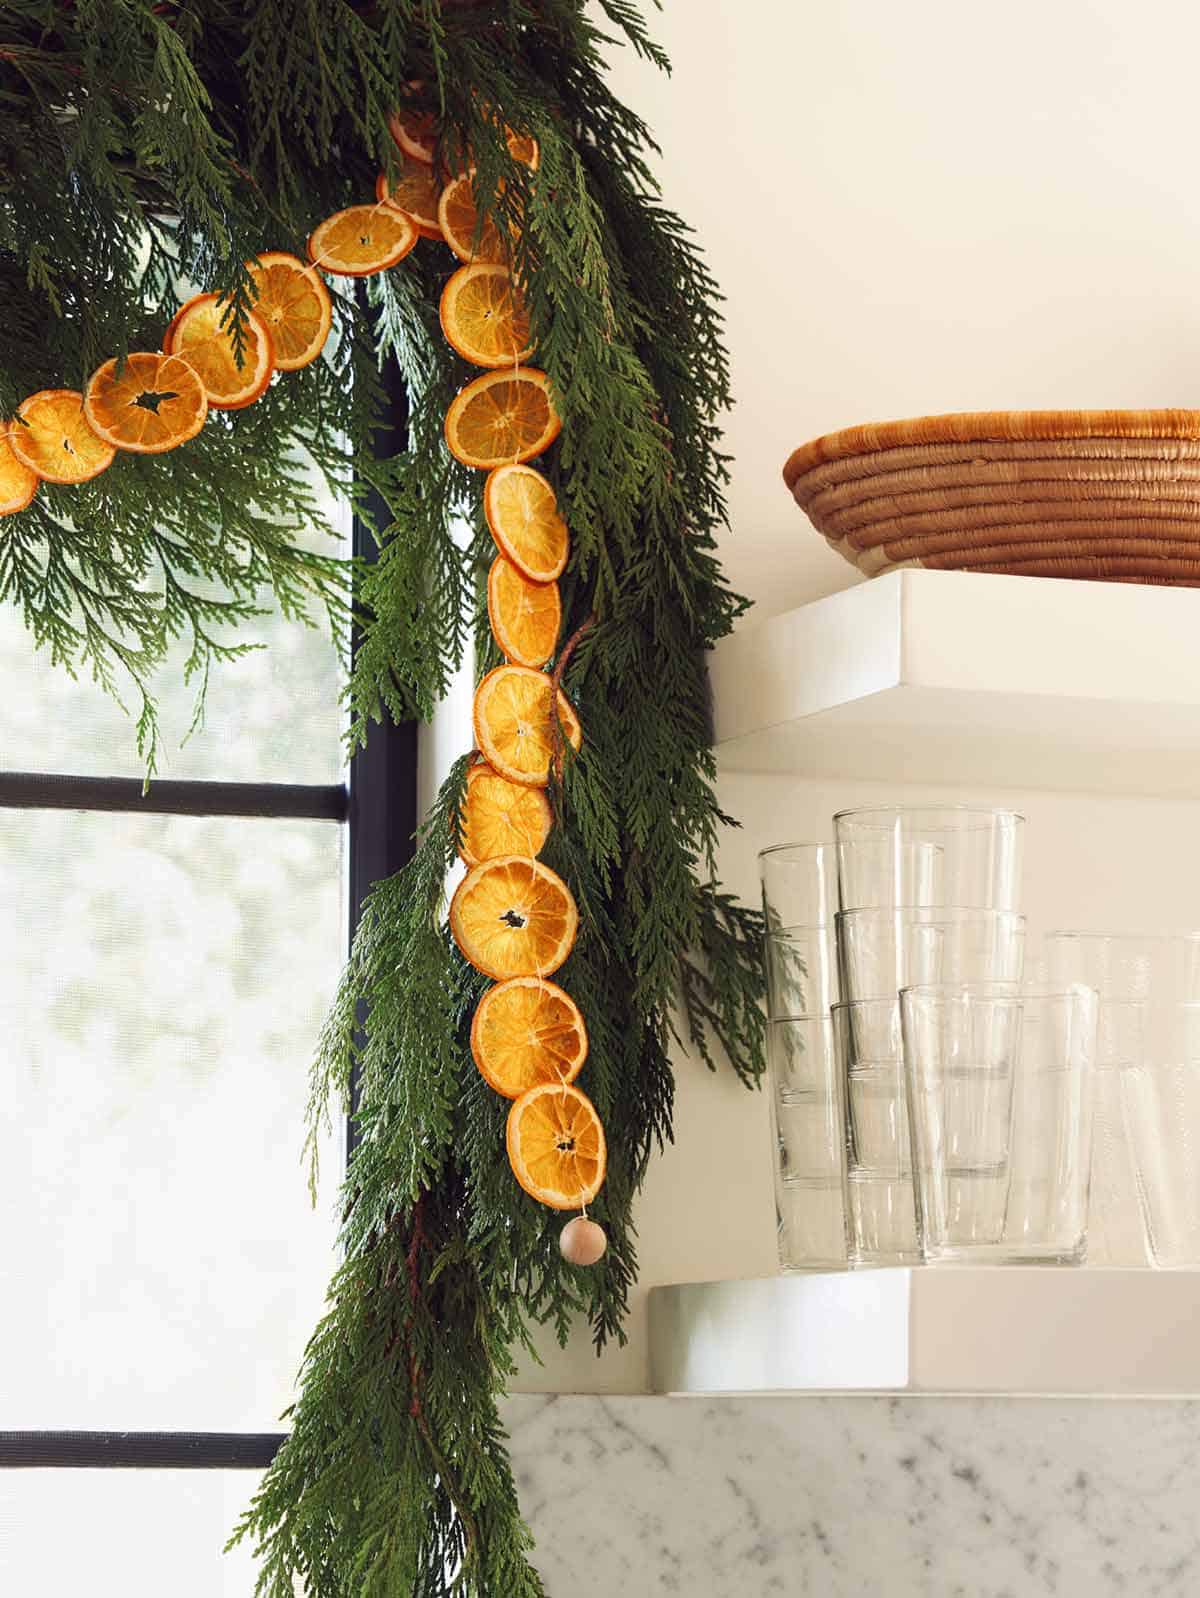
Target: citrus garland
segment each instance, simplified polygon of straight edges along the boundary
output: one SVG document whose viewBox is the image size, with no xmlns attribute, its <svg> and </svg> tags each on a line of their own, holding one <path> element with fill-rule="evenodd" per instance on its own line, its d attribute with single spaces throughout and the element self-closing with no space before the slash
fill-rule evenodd
<svg viewBox="0 0 1200 1598">
<path fill-rule="evenodd" d="M 378 176 L 375 205 L 352 206 L 327 217 L 309 236 L 310 265 L 285 252 L 270 251 L 245 264 L 253 285 L 253 308 L 236 327 L 228 300 L 200 292 L 183 303 L 164 332 L 161 352 L 135 352 L 103 363 L 82 392 L 46 389 L 28 397 L 0 433 L 0 516 L 27 509 L 41 481 L 82 484 L 107 469 L 119 451 L 154 454 L 177 448 L 198 434 L 211 410 L 238 410 L 263 396 L 277 371 L 299 370 L 319 357 L 332 327 L 332 301 L 320 273 L 362 278 L 397 266 L 422 238 L 445 240 L 464 263 L 445 284 L 439 308 L 442 331 L 457 354 L 486 372 L 459 392 L 445 417 L 446 446 L 462 464 L 488 471 L 484 512 L 497 547 L 487 583 L 488 621 L 506 663 L 488 673 L 476 690 L 473 717 L 478 759 L 470 771 L 460 819 L 460 854 L 469 868 L 450 905 L 450 929 L 465 959 L 495 983 L 481 998 L 471 1026 L 471 1052 L 483 1079 L 511 1103 L 506 1132 L 507 1156 L 520 1187 L 549 1208 L 582 1211 L 560 1234 L 562 1254 L 571 1264 L 594 1265 L 606 1252 L 606 1234 L 585 1212 L 604 1181 L 607 1153 L 603 1126 L 592 1102 L 573 1084 L 587 1058 L 585 1019 L 567 992 L 547 979 L 564 963 L 575 941 L 578 913 L 568 885 L 537 858 L 553 827 L 547 785 L 560 776 L 565 743 L 581 748 L 581 725 L 558 685 L 570 645 L 553 679 L 544 669 L 556 652 L 563 615 L 557 581 L 567 562 L 570 542 L 549 481 L 526 463 L 543 452 L 561 430 L 545 374 L 521 364 L 532 352 L 529 314 L 506 264 L 498 230 L 479 230 L 467 172 L 443 187 L 432 164 L 438 129 L 426 115 L 396 114 L 389 125 L 405 160 L 400 181 Z M 510 136 L 514 157 L 537 169 L 537 141 Z"/>
</svg>

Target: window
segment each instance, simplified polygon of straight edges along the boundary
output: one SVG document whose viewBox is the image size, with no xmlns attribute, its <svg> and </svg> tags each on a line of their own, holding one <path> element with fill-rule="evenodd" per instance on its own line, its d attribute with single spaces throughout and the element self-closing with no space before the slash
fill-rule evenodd
<svg viewBox="0 0 1200 1598">
<path fill-rule="evenodd" d="M 158 1598 L 168 1568 L 173 1598 L 247 1598 L 253 1586 L 249 1555 L 221 1556 L 222 1545 L 281 1438 L 277 1428 L 334 1265 L 335 1156 L 319 1210 L 310 1209 L 299 1159 L 309 1059 L 365 891 L 406 859 L 415 822 L 415 728 L 382 728 L 344 772 L 337 660 L 325 635 L 267 616 L 261 632 L 269 647 L 213 674 L 206 723 L 144 797 L 129 721 L 96 690 L 37 660 L 18 617 L 0 610 L 0 1038 L 5 1113 L 0 1119 L 0 1213 L 5 1217 L 0 1357 L 0 1529 L 0 1589 L 55 1597 L 83 1590 Z M 183 683 L 164 707 L 170 728 L 188 725 Z M 364 529 L 354 527 L 355 549 L 366 556 Z"/>
</svg>

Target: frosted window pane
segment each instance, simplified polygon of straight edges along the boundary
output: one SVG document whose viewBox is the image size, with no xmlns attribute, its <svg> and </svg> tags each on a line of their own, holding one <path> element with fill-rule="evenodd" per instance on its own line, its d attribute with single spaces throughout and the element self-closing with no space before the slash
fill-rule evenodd
<svg viewBox="0 0 1200 1598">
<path fill-rule="evenodd" d="M 237 660 L 212 666 L 204 727 L 185 741 L 193 717 L 195 686 L 182 680 L 188 649 L 180 647 L 154 681 L 162 729 L 158 775 L 169 779 L 330 783 L 342 780 L 344 714 L 339 700 L 344 676 L 323 615 L 317 628 L 283 618 L 264 595 L 265 614 L 237 632 L 237 640 L 267 644 Z M 0 680 L 9 686 L 0 698 L 0 770 L 142 777 L 145 768 L 136 750 L 132 717 L 86 676 L 75 682 L 62 667 L 50 666 L 46 650 L 35 653 L 34 641 L 11 602 L 0 603 Z M 342 553 L 349 550 L 349 513 L 328 501 L 325 514 L 346 532 Z M 327 553 L 340 552 L 327 536 L 312 534 L 306 542 Z M 132 713 L 138 710 L 136 690 L 131 687 L 125 702 Z"/>
<path fill-rule="evenodd" d="M 257 1472 L 53 1469 L 0 1471 L 0 1591 L 24 1598 L 65 1598 L 83 1595 L 112 1598 L 252 1598 L 256 1561 L 244 1548 L 225 1556 L 220 1552 L 259 1482 Z"/>
<path fill-rule="evenodd" d="M 318 1316 L 333 1258 L 331 1204 L 310 1210 L 299 1160 L 309 1061 L 343 953 L 342 827 L 333 824 L 0 810 L 0 1073 L 5 1109 L 0 1136 L 0 1212 L 3 1216 L 0 1426 L 13 1429 L 272 1430 L 288 1401 L 305 1342 Z"/>
</svg>

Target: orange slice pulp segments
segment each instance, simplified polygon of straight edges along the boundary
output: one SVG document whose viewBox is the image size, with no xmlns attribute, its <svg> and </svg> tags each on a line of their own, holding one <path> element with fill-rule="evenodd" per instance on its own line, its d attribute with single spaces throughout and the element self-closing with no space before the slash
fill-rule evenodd
<svg viewBox="0 0 1200 1598">
<path fill-rule="evenodd" d="M 451 932 L 462 954 L 473 967 L 499 982 L 515 976 L 548 976 L 558 969 L 570 952 L 577 932 L 578 914 L 573 897 L 561 877 L 537 860 L 514 855 L 481 862 L 466 874 L 453 896 L 449 918 Z"/>
<path fill-rule="evenodd" d="M 536 976 L 515 977 L 489 988 L 478 1004 L 472 1021 L 470 1044 L 475 1064 L 490 1087 L 502 1096 L 513 1100 L 540 1082 L 569 1083 L 578 1075 L 587 1057 L 588 1041 L 585 1024 L 577 1005 L 560 986 Z"/>
<path fill-rule="evenodd" d="M 448 280 L 440 298 L 439 315 L 444 337 L 462 357 L 473 364 L 488 368 L 513 367 L 531 353 L 530 319 L 523 295 L 504 266 L 487 263 L 463 264 Z"/>
<path fill-rule="evenodd" d="M 441 186 L 431 166 L 405 158 L 398 178 L 390 184 L 386 173 L 380 172 L 376 182 L 376 197 L 378 201 L 404 213 L 413 222 L 421 236 L 437 240 L 443 238 L 438 219 L 438 208 Z"/>
<path fill-rule="evenodd" d="M 490 567 L 487 588 L 488 618 L 496 641 L 508 661 L 535 669 L 544 666 L 554 653 L 561 626 L 561 603 L 557 583 L 533 583 L 502 555 L 498 555 Z"/>
<path fill-rule="evenodd" d="M 353 206 L 333 214 L 318 225 L 309 238 L 308 251 L 313 263 L 327 273 L 355 277 L 368 276 L 394 266 L 412 250 L 419 236 L 415 225 L 406 214 L 386 204 Z"/>
<path fill-rule="evenodd" d="M 540 455 L 558 435 L 562 425 L 551 399 L 549 377 L 536 368 L 519 367 L 506 370 L 485 372 L 455 395 L 445 418 L 445 437 L 452 454 L 465 465 L 487 470 L 505 463 L 521 463 Z"/>
<path fill-rule="evenodd" d="M 75 390 L 42 390 L 21 402 L 8 433 L 8 440 L 17 459 L 40 478 L 56 484 L 78 484 L 92 479 L 110 466 L 116 449 L 94 431 L 85 415 L 83 395 Z"/>
<path fill-rule="evenodd" d="M 558 578 L 565 568 L 569 550 L 569 537 L 566 524 L 558 513 L 555 494 L 549 482 L 533 468 L 525 465 L 503 465 L 489 473 L 484 490 L 484 511 L 489 528 L 500 551 L 533 582 L 549 582 Z"/>
<path fill-rule="evenodd" d="M 162 453 L 181 445 L 199 432 L 208 414 L 208 402 L 203 382 L 190 363 L 181 357 L 157 352 L 141 352 L 128 355 L 123 368 L 115 358 L 102 365 L 90 380 L 84 396 L 84 411 L 91 429 L 108 444 L 133 453 Z"/>
<path fill-rule="evenodd" d="M 37 473 L 14 453 L 10 440 L 12 427 L 0 425 L 0 516 L 10 515 L 27 508 L 36 493 L 39 480 Z"/>
<path fill-rule="evenodd" d="M 389 131 L 400 149 L 413 160 L 431 166 L 434 162 L 439 125 L 437 117 L 431 112 L 417 109 L 402 108 L 393 112 L 388 120 Z"/>
<path fill-rule="evenodd" d="M 545 673 L 518 665 L 508 664 L 495 668 L 482 679 L 474 695 L 473 718 L 476 743 L 485 760 L 502 775 L 521 785 L 546 786 L 555 752 L 555 734 L 551 712 L 552 679 Z M 581 747 L 582 729 L 573 709 L 560 690 L 556 699 L 564 746 L 568 741 L 576 751 Z"/>
<path fill-rule="evenodd" d="M 507 258 L 500 232 L 490 217 L 486 219 L 477 244 L 478 214 L 472 188 L 473 174 L 467 173 L 455 178 L 442 190 L 438 203 L 438 220 L 441 233 L 455 255 L 462 261 L 504 264 Z"/>
<path fill-rule="evenodd" d="M 516 854 L 534 857 L 541 852 L 552 828 L 553 815 L 549 800 L 542 789 L 511 782 L 481 760 L 469 768 L 460 817 L 460 855 L 470 867 L 486 859 Z"/>
<path fill-rule="evenodd" d="M 328 289 L 316 268 L 287 252 L 269 251 L 246 263 L 246 269 L 253 280 L 256 293 L 254 312 L 269 332 L 276 368 L 285 371 L 299 370 L 318 358 L 327 340 L 332 325 L 332 300 Z"/>
<path fill-rule="evenodd" d="M 533 1086 L 512 1104 L 507 1121 L 506 1144 L 511 1167 L 522 1188 L 541 1203 L 556 1210 L 578 1209 L 594 1199 L 604 1181 L 607 1155 L 605 1136 L 598 1114 L 588 1097 L 574 1086 L 549 1083 Z"/>
<path fill-rule="evenodd" d="M 232 316 L 227 302 L 222 302 L 215 293 L 195 295 L 176 315 L 168 331 L 170 354 L 182 357 L 198 373 L 211 408 L 231 410 L 245 408 L 264 394 L 274 370 L 272 342 L 265 326 L 257 314 L 247 313 L 243 327 L 242 364 L 238 366 Z"/>
</svg>

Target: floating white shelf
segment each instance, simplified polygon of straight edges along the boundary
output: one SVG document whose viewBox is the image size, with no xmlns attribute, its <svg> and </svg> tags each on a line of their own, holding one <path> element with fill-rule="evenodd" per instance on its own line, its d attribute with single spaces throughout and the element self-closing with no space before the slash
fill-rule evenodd
<svg viewBox="0 0 1200 1598">
<path fill-rule="evenodd" d="M 1158 1272 L 1153 1270 L 937 1267 L 804 1275 L 656 1288 L 650 1295 L 651 1388 L 658 1393 L 683 1394 L 843 1391 L 1200 1397 L 1200 1271 Z"/>
<path fill-rule="evenodd" d="M 1175 796 L 1200 796 L 1200 590 L 903 569 L 770 619 L 726 640 L 714 652 L 712 667 L 717 755 L 724 769 L 903 781 L 1082 789 Z"/>
</svg>

